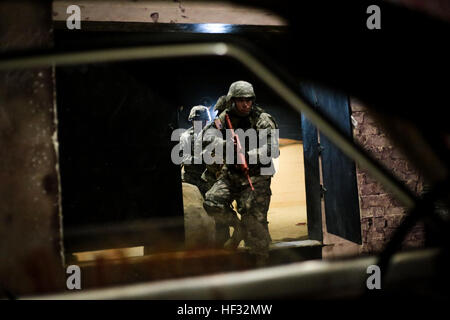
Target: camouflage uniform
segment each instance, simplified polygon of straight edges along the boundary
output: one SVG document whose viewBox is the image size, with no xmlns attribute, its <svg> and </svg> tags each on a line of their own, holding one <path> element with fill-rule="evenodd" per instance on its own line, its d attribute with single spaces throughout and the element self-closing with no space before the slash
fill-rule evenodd
<svg viewBox="0 0 450 320">
<path fill-rule="evenodd" d="M 268 256 L 268 250 L 271 240 L 268 228 L 267 213 L 269 208 L 271 193 L 270 187 L 271 178 L 274 173 L 272 160 L 269 164 L 263 165 L 258 160 L 258 164 L 249 164 L 249 174 L 255 190 L 251 190 L 248 180 L 236 165 L 230 164 L 224 164 L 218 174 L 219 178 L 206 194 L 204 206 L 209 215 L 214 217 L 217 223 L 234 226 L 237 232 L 242 233 L 242 237 L 251 254 L 262 260 L 266 260 Z M 253 105 L 250 114 L 244 117 L 237 116 L 234 112 L 234 105 L 230 103 L 218 117 L 222 128 L 223 137 L 225 137 L 225 114 L 229 115 L 234 129 L 241 129 L 245 130 L 251 128 L 258 130 L 263 129 L 278 129 L 277 125 L 274 119 L 262 109 Z M 214 128 L 221 129 L 212 121 L 204 130 L 203 142 L 224 146 L 226 141 L 215 136 L 208 136 L 207 128 Z M 274 149 L 278 151 L 278 142 L 276 138 L 272 139 L 269 134 L 267 145 L 248 151 L 248 154 L 269 151 L 268 156 L 277 157 L 279 153 L 270 155 L 271 143 L 277 143 Z M 249 83 L 240 81 L 231 85 L 228 101 L 234 97 L 239 97 L 244 95 L 232 90 L 233 85 L 235 89 L 241 85 L 250 89 L 254 99 L 253 89 Z M 231 206 L 233 200 L 236 200 L 238 211 L 241 215 L 240 230 L 236 222 L 235 213 Z M 261 175 L 260 171 L 264 166 L 267 171 L 268 175 Z M 235 238 L 240 241 L 239 234 Z"/>
<path fill-rule="evenodd" d="M 191 184 L 196 185 L 204 198 L 206 192 L 210 187 L 205 180 L 201 179 L 202 174 L 206 169 L 205 163 L 197 164 L 195 162 L 194 148 L 198 133 L 194 132 L 194 127 L 191 127 L 182 134 L 180 138 L 180 142 L 182 146 L 182 150 L 189 150 L 192 152 L 188 153 L 183 152 L 183 156 L 182 160 L 184 169 L 184 173 L 182 177 L 182 181 Z M 191 110 L 188 120 L 191 121 L 209 121 L 209 115 L 207 107 L 203 106 L 194 106 Z"/>
<path fill-rule="evenodd" d="M 217 180 L 221 171 L 223 165 L 219 164 L 213 164 L 211 165 L 206 165 L 206 169 L 203 173 L 202 175 L 202 179 L 206 182 L 209 188 L 207 189 L 209 190 Z M 226 95 L 219 97 L 214 107 L 214 110 L 219 112 L 219 114 L 226 109 L 227 106 Z M 210 124 L 206 125 L 204 129 L 203 128 L 202 138 L 204 131 L 213 127 L 212 122 Z M 202 141 L 197 141 L 197 143 L 202 143 Z"/>
<path fill-rule="evenodd" d="M 209 165 L 206 165 L 206 169 L 203 173 L 201 177 L 203 181 L 206 185 L 207 190 L 211 189 L 221 173 L 222 168 L 222 164 L 213 164 Z M 223 222 L 216 220 L 215 229 L 216 233 L 215 237 L 216 241 L 216 246 L 219 248 L 223 248 L 224 244 L 230 239 L 230 231 L 228 222 Z M 214 107 L 214 110 L 219 112 L 219 114 L 227 107 L 226 95 L 223 96 L 219 97 Z M 211 124 L 209 124 L 204 128 L 208 129 L 211 128 Z M 233 211 L 232 214 L 237 218 L 237 214 Z M 197 141 L 197 143 L 202 143 L 202 141 Z M 232 210 L 231 207 L 230 205 L 230 210 Z"/>
<path fill-rule="evenodd" d="M 218 112 L 219 114 L 226 109 L 227 106 L 229 106 L 229 104 L 227 100 L 227 96 L 226 95 L 219 97 L 219 98 L 214 107 L 214 110 Z"/>
</svg>

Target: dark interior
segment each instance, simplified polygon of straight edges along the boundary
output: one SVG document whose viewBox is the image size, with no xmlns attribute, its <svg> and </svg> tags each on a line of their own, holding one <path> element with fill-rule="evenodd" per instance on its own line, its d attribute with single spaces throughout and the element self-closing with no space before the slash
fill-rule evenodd
<svg viewBox="0 0 450 320">
<path fill-rule="evenodd" d="M 280 127 L 280 137 L 301 140 L 301 118 L 299 114 L 282 104 L 274 94 L 238 63 L 227 58 L 212 58 L 203 57 L 165 60 L 152 60 L 59 67 L 56 74 L 63 217 L 65 233 L 65 247 L 68 251 L 89 250 L 112 247 L 153 244 L 155 240 L 149 233 L 170 233 L 171 242 L 183 244 L 183 213 L 180 168 L 171 162 L 170 153 L 176 142 L 171 141 L 171 133 L 176 128 L 189 128 L 187 117 L 192 106 L 202 104 L 212 107 L 219 96 L 226 94 L 229 86 L 234 81 L 244 79 L 254 84 L 258 104 L 274 116 Z M 75 36 L 65 37 L 65 31 L 56 32 L 56 42 L 63 49 L 75 45 L 81 48 L 101 47 L 119 41 L 110 34 L 91 32 L 79 33 Z M 134 226 L 127 231 L 126 226 L 137 221 L 160 221 L 168 218 L 176 219 L 176 225 L 150 223 L 152 232 L 144 228 L 140 234 Z M 120 34 L 125 42 L 136 35 L 132 33 Z M 181 40 L 192 37 L 192 33 L 177 33 Z M 224 35 L 209 35 L 210 40 L 221 41 Z M 279 37 L 282 33 L 272 33 L 273 38 Z"/>
</svg>

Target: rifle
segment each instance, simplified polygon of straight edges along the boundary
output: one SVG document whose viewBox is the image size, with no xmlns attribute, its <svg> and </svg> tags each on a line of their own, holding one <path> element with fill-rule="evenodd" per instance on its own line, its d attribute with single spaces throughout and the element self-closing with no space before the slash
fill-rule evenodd
<svg viewBox="0 0 450 320">
<path fill-rule="evenodd" d="M 239 140 L 239 138 L 236 133 L 235 133 L 233 128 L 229 117 L 228 114 L 225 114 L 225 118 L 226 124 L 229 130 L 231 130 L 232 137 L 236 145 L 236 147 L 237 157 L 241 160 L 239 165 L 238 163 L 238 165 L 241 170 L 244 174 L 248 180 L 252 191 L 254 191 L 254 188 L 251 181 L 249 174 L 249 168 Z"/>
</svg>

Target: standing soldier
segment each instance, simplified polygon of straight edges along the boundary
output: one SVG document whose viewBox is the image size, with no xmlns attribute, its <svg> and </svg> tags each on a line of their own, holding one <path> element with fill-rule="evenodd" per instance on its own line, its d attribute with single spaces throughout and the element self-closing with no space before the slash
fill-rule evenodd
<svg viewBox="0 0 450 320">
<path fill-rule="evenodd" d="M 208 186 L 209 186 L 208 191 L 217 180 L 222 168 L 222 164 L 210 164 L 206 165 L 206 169 L 202 175 L 202 179 L 207 182 Z M 227 102 L 226 98 L 227 96 L 223 94 L 217 101 L 214 107 L 214 111 L 215 111 L 220 115 L 222 111 L 226 109 Z M 205 131 L 214 127 L 212 122 L 205 126 L 202 133 L 202 138 Z M 197 140 L 196 144 L 197 143 L 202 144 L 202 140 Z"/>
<path fill-rule="evenodd" d="M 230 238 L 230 225 L 236 225 L 240 223 L 236 213 L 234 211 L 231 205 L 230 209 L 234 217 L 234 224 L 224 223 L 218 220 L 215 220 L 215 229 L 216 233 L 215 236 L 216 246 L 222 249 Z M 205 170 L 202 175 L 202 179 L 207 185 L 207 191 L 211 188 L 217 180 L 221 173 L 222 168 L 223 164 L 207 164 Z M 215 111 L 220 115 L 222 111 L 226 110 L 227 102 L 227 96 L 223 94 L 217 101 L 214 107 L 214 111 Z M 207 130 L 214 127 L 212 122 L 205 126 L 202 133 L 204 134 Z M 229 242 L 228 246 L 233 246 L 233 244 Z M 202 144 L 202 141 L 198 141 L 196 142 Z"/>
<path fill-rule="evenodd" d="M 246 158 L 257 159 L 254 164 L 250 161 L 248 176 L 244 175 L 237 164 L 223 164 L 218 179 L 206 194 L 204 208 L 215 219 L 216 223 L 233 226 L 235 230 L 232 237 L 225 245 L 229 247 L 237 247 L 243 238 L 251 254 L 255 256 L 257 265 L 262 265 L 266 263 L 268 256 L 268 251 L 271 240 L 268 228 L 267 213 L 269 208 L 271 193 L 270 186 L 272 177 L 275 172 L 272 159 L 278 157 L 279 152 L 278 145 L 278 135 L 276 131 L 278 127 L 273 117 L 254 104 L 255 94 L 252 85 L 245 81 L 238 81 L 231 84 L 226 99 L 227 103 L 225 108 L 214 122 L 209 123 L 208 127 L 215 128 L 222 132 L 222 137 L 226 137 L 225 132 L 228 128 L 226 118 L 228 117 L 233 128 L 242 130 L 253 129 L 259 133 L 267 129 L 267 141 L 246 152 Z M 208 130 L 204 130 L 203 142 L 210 142 L 215 147 L 226 148 L 226 138 L 222 139 L 215 134 L 208 134 Z M 237 204 L 237 209 L 241 216 L 240 224 L 235 222 L 237 218 L 231 204 L 235 199 Z M 261 160 L 264 156 L 270 159 L 265 165 Z"/>
<path fill-rule="evenodd" d="M 188 119 L 191 122 L 193 126 L 187 130 L 181 135 L 180 140 L 183 152 L 182 164 L 184 169 L 184 172 L 182 176 L 182 181 L 197 186 L 203 197 L 204 197 L 207 190 L 209 189 L 207 184 L 201 177 L 207 166 L 201 160 L 196 162 L 195 143 L 198 135 L 210 119 L 208 108 L 201 105 L 192 107 Z"/>
</svg>

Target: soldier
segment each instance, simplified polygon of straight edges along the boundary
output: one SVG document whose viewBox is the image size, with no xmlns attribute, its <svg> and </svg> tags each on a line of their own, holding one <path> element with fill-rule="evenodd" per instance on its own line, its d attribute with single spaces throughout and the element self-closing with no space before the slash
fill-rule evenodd
<svg viewBox="0 0 450 320">
<path fill-rule="evenodd" d="M 206 169 L 203 173 L 201 178 L 206 183 L 208 191 L 212 187 L 217 180 L 221 172 L 222 168 L 222 164 L 210 164 L 206 165 Z M 220 248 L 223 248 L 225 244 L 230 238 L 230 229 L 228 223 L 221 223 L 221 221 L 216 220 L 215 228 L 216 234 L 215 236 L 216 246 Z M 217 101 L 213 109 L 219 114 L 226 109 L 227 103 L 226 95 L 222 95 Z M 209 124 L 203 129 L 203 134 L 207 129 L 211 128 L 211 124 Z M 233 211 L 233 214 L 235 218 L 235 222 L 238 223 L 237 214 Z M 197 141 L 197 143 L 202 143 L 202 141 Z M 231 206 L 230 205 L 230 210 L 233 210 Z"/>
<path fill-rule="evenodd" d="M 195 142 L 199 133 L 210 119 L 208 108 L 201 105 L 192 107 L 188 119 L 194 125 L 183 133 L 180 138 L 180 142 L 182 146 L 183 154 L 182 164 L 184 169 L 184 172 L 182 176 L 182 181 L 191 184 L 196 185 L 200 191 L 203 197 L 204 197 L 207 190 L 209 189 L 207 184 L 201 177 L 206 168 L 205 164 L 199 161 L 196 164 L 195 146 Z"/>
<path fill-rule="evenodd" d="M 211 188 L 216 181 L 220 172 L 222 168 L 222 164 L 209 164 L 211 165 L 206 165 L 206 169 L 203 173 L 202 175 L 202 179 L 206 182 L 209 187 L 208 190 Z M 219 116 L 221 114 L 220 113 L 226 109 L 227 104 L 226 95 L 222 95 L 224 96 L 219 97 L 214 107 L 214 110 L 218 112 Z M 208 125 L 204 127 L 202 135 L 203 137 L 203 133 L 208 129 L 211 128 L 211 125 Z M 202 143 L 202 141 L 197 141 L 197 143 Z"/>
<path fill-rule="evenodd" d="M 221 130 L 223 138 L 225 135 L 226 123 L 225 119 L 227 114 L 234 129 L 254 129 L 258 132 L 267 129 L 268 136 L 265 145 L 259 145 L 255 148 L 246 152 L 246 158 L 255 157 L 257 162 L 249 165 L 249 174 L 254 190 L 253 191 L 247 178 L 236 164 L 223 164 L 218 179 L 206 194 L 204 206 L 209 215 L 213 216 L 217 224 L 233 226 L 235 230 L 231 239 L 226 242 L 225 247 L 237 247 L 243 238 L 251 254 L 255 256 L 258 265 L 263 265 L 267 260 L 269 247 L 271 240 L 268 228 L 267 213 L 269 207 L 271 194 L 270 185 L 272 176 L 275 172 L 271 158 L 278 157 L 278 134 L 273 130 L 278 128 L 274 119 L 262 109 L 254 104 L 255 94 L 252 85 L 245 81 L 238 81 L 231 84 L 226 99 L 227 105 L 215 121 L 205 127 L 203 139 L 205 143 L 209 142 L 215 146 L 226 148 L 226 139 L 222 139 L 216 135 L 208 133 L 208 128 L 215 128 Z M 230 205 L 235 199 L 237 203 L 237 209 L 241 216 L 240 223 Z M 269 162 L 264 165 L 261 161 L 261 156 L 264 151 L 269 158 Z"/>
<path fill-rule="evenodd" d="M 214 110 L 218 112 L 219 116 L 221 112 L 225 110 L 228 104 L 227 97 L 228 96 L 224 95 L 220 97 L 219 98 L 216 103 L 214 107 Z"/>
</svg>

